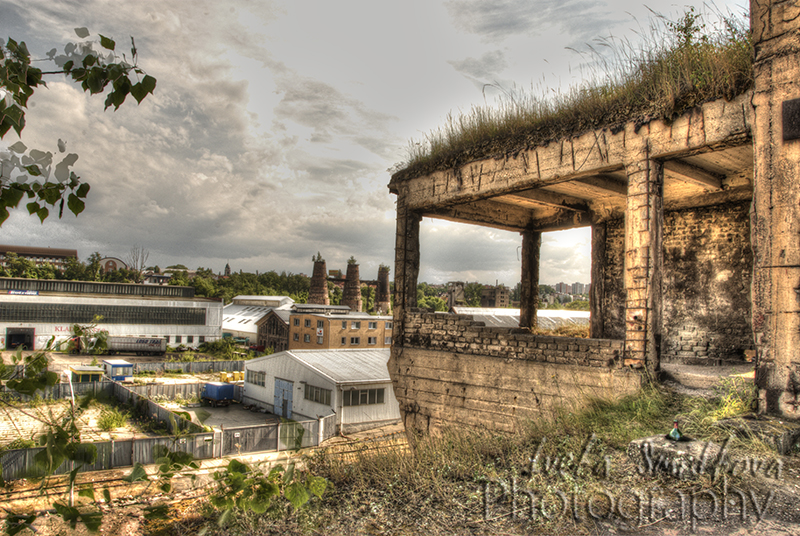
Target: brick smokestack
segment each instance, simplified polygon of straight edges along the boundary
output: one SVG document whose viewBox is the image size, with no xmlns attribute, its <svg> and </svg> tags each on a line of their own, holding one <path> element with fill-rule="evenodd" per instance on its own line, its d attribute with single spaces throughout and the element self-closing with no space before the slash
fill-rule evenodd
<svg viewBox="0 0 800 536">
<path fill-rule="evenodd" d="M 359 275 L 359 265 L 357 264 L 348 262 L 343 297 L 343 305 L 349 306 L 352 312 L 362 312 L 362 300 Z"/>
<path fill-rule="evenodd" d="M 314 264 L 310 286 L 308 300 L 309 304 L 331 305 L 330 304 L 327 282 L 327 272 L 325 259 L 314 260 Z"/>
<path fill-rule="evenodd" d="M 381 265 L 378 272 L 378 283 L 376 297 L 377 304 L 376 304 L 379 314 L 383 314 L 387 315 L 391 314 L 390 290 L 389 277 L 390 267 Z"/>
</svg>

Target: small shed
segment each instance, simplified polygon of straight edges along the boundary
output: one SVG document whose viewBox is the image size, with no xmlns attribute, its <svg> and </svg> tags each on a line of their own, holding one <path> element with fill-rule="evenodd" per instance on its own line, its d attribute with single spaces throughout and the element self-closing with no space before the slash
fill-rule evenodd
<svg viewBox="0 0 800 536">
<path fill-rule="evenodd" d="M 109 359 L 103 361 L 103 366 L 105 375 L 114 380 L 119 381 L 133 381 L 134 365 L 126 360 L 120 359 Z"/>
<path fill-rule="evenodd" d="M 243 403 L 256 405 L 283 417 L 296 420 L 314 419 L 335 414 L 339 433 L 351 433 L 391 424 L 400 421 L 400 413 L 387 366 L 390 349 L 379 349 L 290 350 L 249 360 L 245 364 L 245 377 Z"/>
<path fill-rule="evenodd" d="M 101 366 L 85 365 L 74 365 L 69 367 L 72 382 L 81 383 L 98 382 L 102 380 L 104 374 L 104 370 Z"/>
</svg>

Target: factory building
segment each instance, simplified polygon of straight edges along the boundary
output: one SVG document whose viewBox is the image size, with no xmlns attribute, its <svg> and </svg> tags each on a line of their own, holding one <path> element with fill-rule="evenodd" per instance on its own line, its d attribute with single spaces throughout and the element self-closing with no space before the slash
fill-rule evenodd
<svg viewBox="0 0 800 536">
<path fill-rule="evenodd" d="M 101 316 L 97 326 L 108 331 L 109 335 L 130 336 L 165 337 L 169 345 L 196 347 L 203 342 L 215 340 L 221 337 L 223 303 L 216 299 L 194 297 L 194 288 L 188 287 L 11 278 L 0 278 L 0 349 L 10 350 L 22 345 L 27 349 L 43 349 L 51 337 L 61 340 L 68 339 L 72 324 L 91 324 L 96 317 Z"/>
</svg>

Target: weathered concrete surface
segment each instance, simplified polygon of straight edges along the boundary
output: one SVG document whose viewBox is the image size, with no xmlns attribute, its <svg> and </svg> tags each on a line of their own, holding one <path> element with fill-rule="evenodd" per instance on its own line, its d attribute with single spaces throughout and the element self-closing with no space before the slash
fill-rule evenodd
<svg viewBox="0 0 800 536">
<path fill-rule="evenodd" d="M 783 141 L 782 109 L 784 101 L 800 98 L 800 5 L 795 1 L 751 0 L 751 27 L 755 47 L 753 107 L 755 111 L 754 134 L 755 161 L 752 218 L 752 244 L 754 253 L 752 325 L 758 354 L 756 382 L 760 390 L 760 411 L 792 418 L 800 418 L 800 287 L 800 152 L 800 140 Z"/>
<path fill-rule="evenodd" d="M 751 441 L 760 441 L 773 448 L 781 455 L 788 455 L 796 452 L 800 438 L 800 423 L 793 421 L 782 420 L 772 416 L 752 414 L 734 418 L 726 419 L 715 422 L 713 426 L 734 434 Z"/>
<path fill-rule="evenodd" d="M 627 454 L 637 465 L 642 472 L 651 473 L 658 471 L 666 473 L 678 479 L 691 479 L 704 474 L 714 474 L 715 470 L 725 464 L 725 453 L 722 446 L 715 443 L 692 440 L 678 442 L 667 439 L 665 434 L 635 440 L 630 442 L 627 449 Z"/>
</svg>

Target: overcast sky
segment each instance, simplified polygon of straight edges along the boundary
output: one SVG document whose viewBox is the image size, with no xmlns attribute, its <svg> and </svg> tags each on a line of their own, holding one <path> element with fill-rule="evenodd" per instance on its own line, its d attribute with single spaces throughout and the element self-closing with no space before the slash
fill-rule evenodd
<svg viewBox="0 0 800 536">
<path fill-rule="evenodd" d="M 31 100 L 22 139 L 26 145 L 55 152 L 59 137 L 80 157 L 73 169 L 92 186 L 85 213 L 40 221 L 18 210 L 0 227 L 0 243 L 77 249 L 83 261 L 94 251 L 125 259 L 134 244 L 150 250 L 148 264 L 202 266 L 220 272 L 228 261 L 233 270 L 311 273 L 311 257 L 320 251 L 330 269 L 344 269 L 351 255 L 360 262 L 362 279 L 376 279 L 378 264 L 394 264 L 395 199 L 388 191 L 389 169 L 406 160 L 408 144 L 443 124 L 448 114 L 493 101 L 497 92 L 484 86 L 564 89 L 583 80 L 590 57 L 581 54 L 594 39 L 611 35 L 636 42 L 651 15 L 644 3 L 618 0 L 449 0 L 357 1 L 139 0 L 127 2 L 92 0 L 0 0 L 0 37 L 26 41 L 34 57 L 43 58 L 48 50 L 77 40 L 73 27 L 115 38 L 118 51 L 129 51 L 131 34 L 136 40 L 141 68 L 158 80 L 156 91 L 139 106 L 131 99 L 116 112 L 103 110 L 104 97 L 91 97 L 56 75 Z M 515 285 L 519 278 L 519 234 L 424 219 L 420 281 L 436 283 L 458 280 Z M 541 282 L 589 282 L 590 239 L 587 229 L 543 235 Z M 705 9 L 700 1 L 650 4 L 652 8 L 675 19 L 689 4 Z M 745 13 L 747 3 L 717 1 L 716 10 Z M 5 145 L 18 141 L 8 134 Z M 47 71 L 53 63 L 36 64 Z"/>
</svg>

